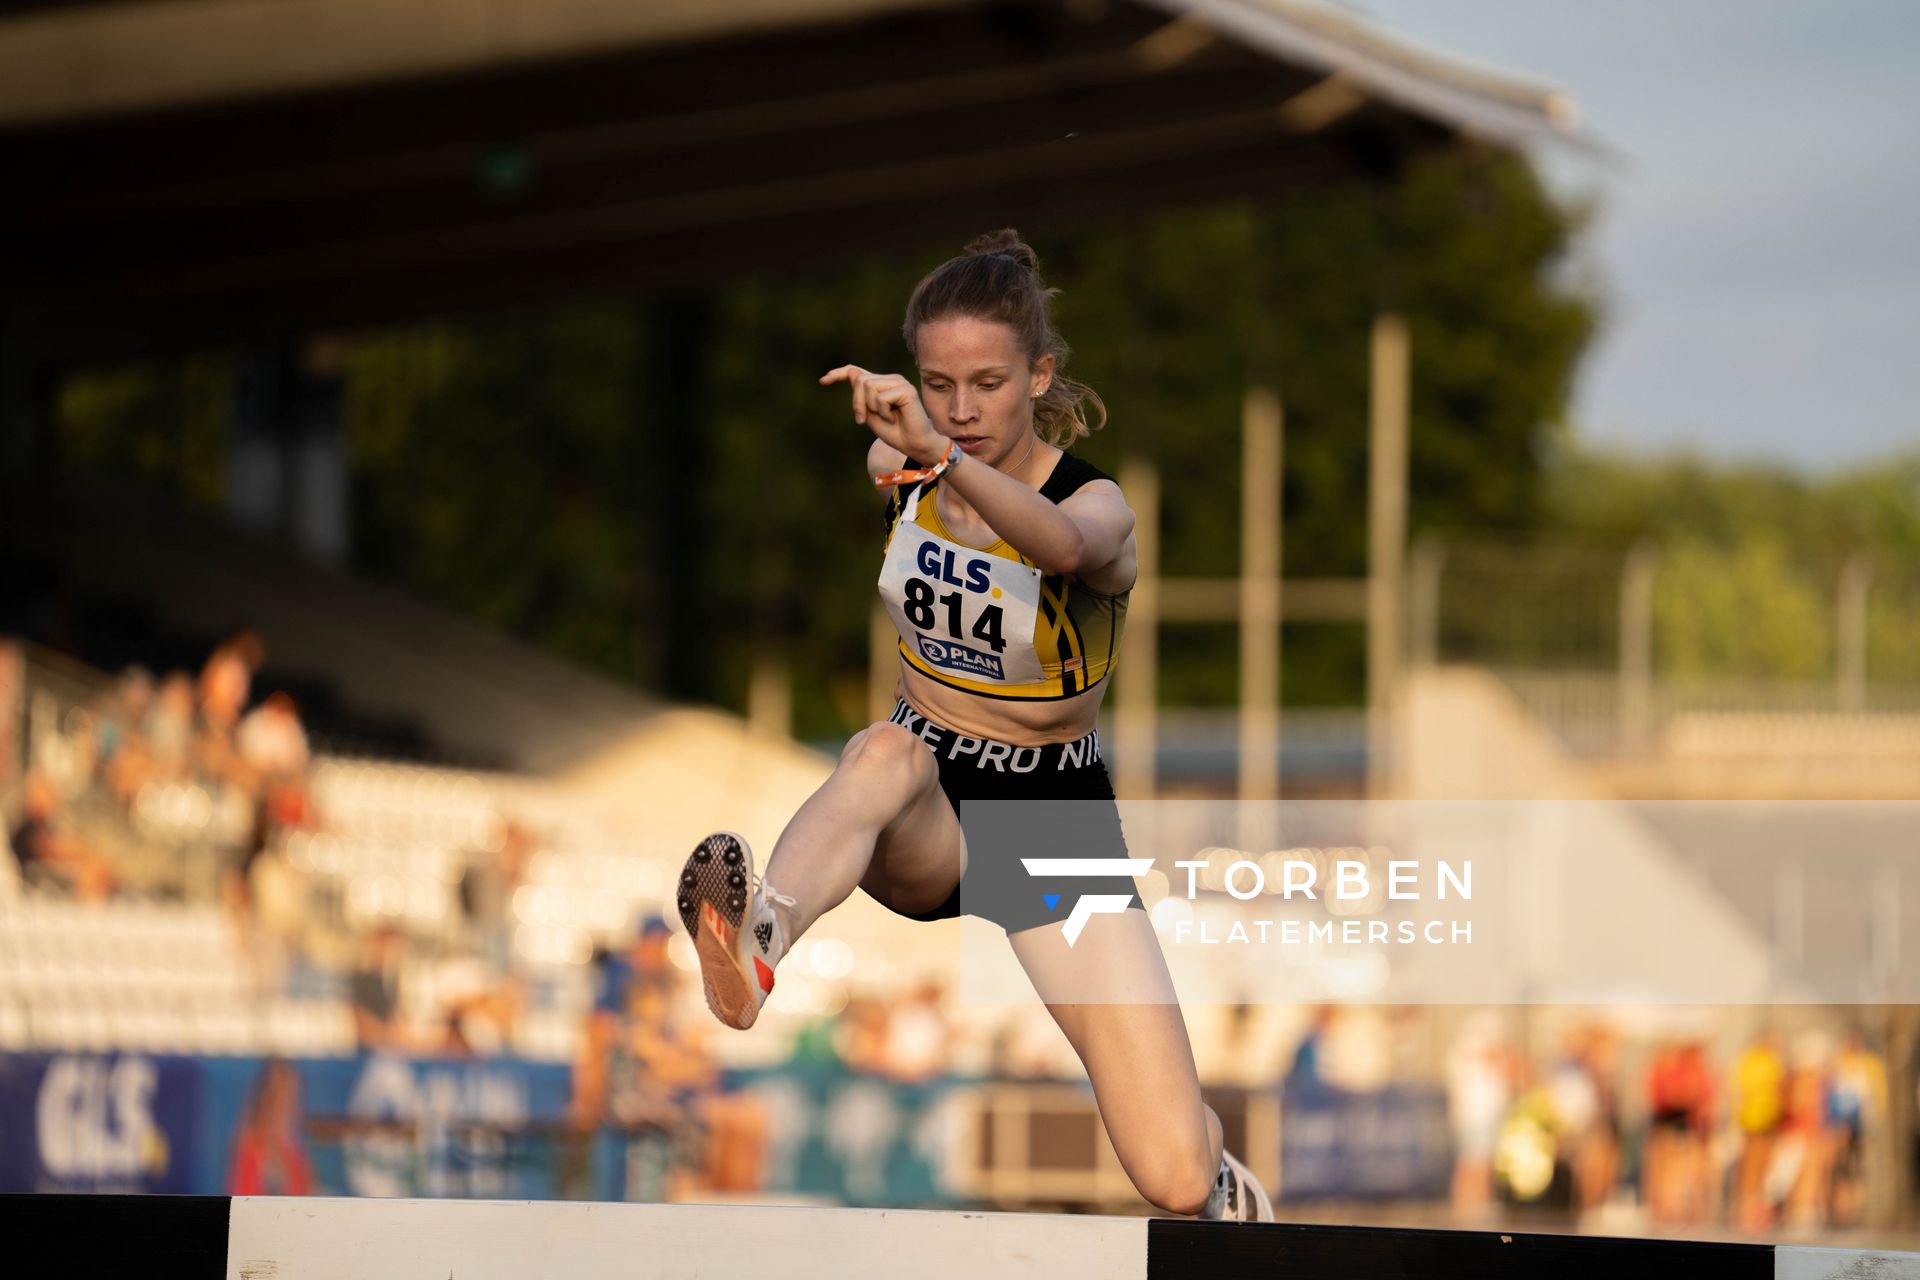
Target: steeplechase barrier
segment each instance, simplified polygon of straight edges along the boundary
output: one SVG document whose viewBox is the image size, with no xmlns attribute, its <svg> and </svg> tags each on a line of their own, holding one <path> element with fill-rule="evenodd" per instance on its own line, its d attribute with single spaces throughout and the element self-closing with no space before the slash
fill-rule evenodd
<svg viewBox="0 0 1920 1280">
<path fill-rule="evenodd" d="M 132 1276 L 211 1280 L 641 1280 L 701 1277 L 813 1280 L 1004 1278 L 1008 1280 L 1160 1280 L 1167 1278 L 1330 1280 L 1614 1280 L 1920 1280 L 1920 1254 L 1785 1246 L 1543 1234 L 979 1212 L 599 1203 L 88 1195 L 0 1196 L 0 1272 L 12 1277 Z"/>
</svg>

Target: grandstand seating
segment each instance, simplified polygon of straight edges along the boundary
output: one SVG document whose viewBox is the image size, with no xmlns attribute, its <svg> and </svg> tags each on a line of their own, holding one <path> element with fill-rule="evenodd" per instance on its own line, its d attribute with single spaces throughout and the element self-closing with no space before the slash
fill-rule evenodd
<svg viewBox="0 0 1920 1280">
<path fill-rule="evenodd" d="M 508 904 L 506 948 L 526 996 L 505 1049 L 536 1061 L 571 1058 L 593 992 L 587 962 L 597 949 L 622 945 L 644 914 L 663 908 L 684 842 L 620 831 L 575 787 L 534 776 L 321 755 L 308 772 L 307 789 L 320 824 L 283 831 L 251 875 L 257 923 L 246 925 L 219 902 L 221 869 L 234 864 L 252 819 L 232 790 L 195 779 L 145 785 L 124 814 L 94 790 L 72 797 L 73 826 L 111 855 L 128 893 L 98 905 L 22 888 L 10 856 L 0 886 L 0 1052 L 123 1049 L 201 1054 L 328 1056 L 355 1052 L 356 1038 L 345 985 L 359 938 L 381 923 L 398 925 L 411 948 L 401 1005 L 417 1027 L 431 1026 L 449 1001 L 503 975 L 485 972 L 474 927 L 460 906 L 461 879 L 499 850 L 504 814 L 533 834 L 537 845 Z M 35 740 L 39 759 L 62 759 L 75 709 L 91 705 L 109 687 L 107 676 L 41 652 L 29 666 L 41 724 Z M 840 1008 L 850 967 L 846 942 L 822 931 L 797 952 L 769 1024 Z M 704 811 L 667 814 L 664 831 L 709 819 Z M 693 969 L 691 948 L 675 947 L 675 961 Z"/>
<path fill-rule="evenodd" d="M 97 905 L 26 895 L 0 904 L 0 1051 L 136 1049 L 160 1053 L 325 1055 L 353 1050 L 353 1028 L 344 1003 L 336 999 L 252 998 L 230 919 L 213 906 L 116 901 Z"/>
</svg>

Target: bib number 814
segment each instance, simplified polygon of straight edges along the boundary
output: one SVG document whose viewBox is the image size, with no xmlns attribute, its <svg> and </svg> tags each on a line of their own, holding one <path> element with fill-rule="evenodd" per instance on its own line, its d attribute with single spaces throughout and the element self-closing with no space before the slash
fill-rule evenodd
<svg viewBox="0 0 1920 1280">
<path fill-rule="evenodd" d="M 904 610 L 909 620 L 919 629 L 930 632 L 936 631 L 936 603 L 944 608 L 946 615 L 946 631 L 954 640 L 963 640 L 969 637 L 983 641 L 997 654 L 1005 651 L 1006 643 L 1002 633 L 1003 609 L 997 605 L 986 605 L 968 632 L 962 633 L 962 593 L 954 592 L 936 597 L 933 586 L 924 579 L 908 577 L 904 587 L 905 599 Z"/>
</svg>

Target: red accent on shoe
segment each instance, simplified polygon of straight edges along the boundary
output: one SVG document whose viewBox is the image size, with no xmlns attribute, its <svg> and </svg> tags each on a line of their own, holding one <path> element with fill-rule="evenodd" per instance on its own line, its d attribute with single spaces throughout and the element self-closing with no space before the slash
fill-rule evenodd
<svg viewBox="0 0 1920 1280">
<path fill-rule="evenodd" d="M 758 980 L 763 992 L 771 993 L 774 986 L 774 971 L 757 956 L 753 958 Z"/>
<path fill-rule="evenodd" d="M 736 932 L 720 915 L 715 907 L 709 902 L 703 902 L 701 912 L 702 922 L 724 943 L 731 945 Z"/>
</svg>

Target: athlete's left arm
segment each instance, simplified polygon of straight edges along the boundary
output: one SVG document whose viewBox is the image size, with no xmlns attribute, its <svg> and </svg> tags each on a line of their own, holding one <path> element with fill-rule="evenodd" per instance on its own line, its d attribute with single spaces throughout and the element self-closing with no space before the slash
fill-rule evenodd
<svg viewBox="0 0 1920 1280">
<path fill-rule="evenodd" d="M 1099 591 L 1118 591 L 1132 583 L 1132 534 L 1135 518 L 1118 485 L 1110 480 L 1092 480 L 1057 505 L 1025 484 L 993 468 L 965 459 L 944 477 L 994 531 L 1046 573 L 1073 576 Z"/>
<path fill-rule="evenodd" d="M 1073 572 L 1073 576 L 1097 592 L 1113 595 L 1131 588 L 1137 575 L 1135 540 L 1132 536 L 1136 518 L 1115 481 L 1101 479 L 1088 482 L 1059 505 L 1059 509 L 1070 517 L 1081 531 L 1085 551 L 1081 567 Z"/>
</svg>

